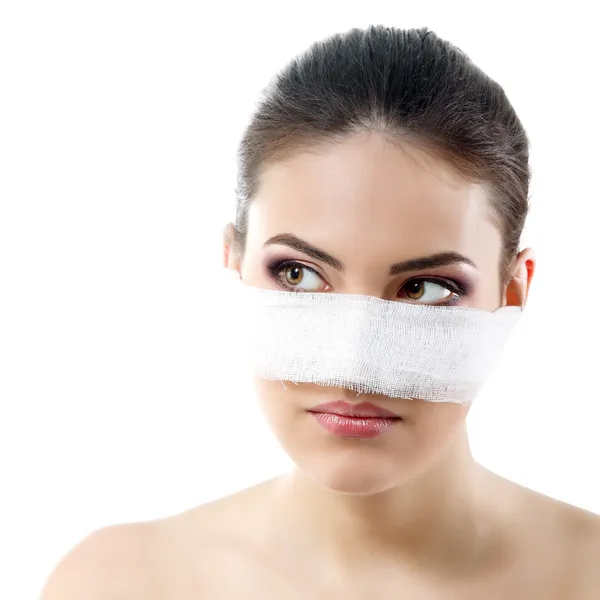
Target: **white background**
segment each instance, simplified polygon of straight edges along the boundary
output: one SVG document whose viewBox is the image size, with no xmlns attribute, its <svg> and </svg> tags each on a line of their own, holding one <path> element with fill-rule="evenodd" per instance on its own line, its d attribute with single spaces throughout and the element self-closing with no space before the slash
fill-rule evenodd
<svg viewBox="0 0 600 600">
<path fill-rule="evenodd" d="M 402 27 L 428 26 L 463 49 L 506 90 L 531 137 L 533 171 L 532 212 L 523 242 L 536 248 L 539 264 L 525 317 L 469 418 L 474 457 L 503 475 L 554 497 L 600 513 L 599 361 L 600 318 L 598 148 L 597 48 L 592 13 L 569 1 L 562 9 L 534 3 L 361 3 L 353 9 L 347 2 L 255 3 L 201 7 L 202 2 L 67 1 L 35 2 L 3 1 L 0 14 L 0 599 L 35 598 L 54 564 L 87 533 L 109 524 L 162 517 L 246 487 L 288 469 L 289 463 L 262 420 L 249 385 L 225 358 L 236 340 L 220 307 L 222 226 L 233 217 L 237 143 L 259 92 L 273 73 L 314 40 L 351 27 L 380 23 Z"/>
</svg>

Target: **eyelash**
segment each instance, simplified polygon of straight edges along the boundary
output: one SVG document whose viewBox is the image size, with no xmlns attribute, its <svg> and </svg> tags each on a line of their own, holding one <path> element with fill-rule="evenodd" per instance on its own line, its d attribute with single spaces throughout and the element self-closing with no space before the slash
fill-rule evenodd
<svg viewBox="0 0 600 600">
<path fill-rule="evenodd" d="M 268 272 L 275 283 L 285 290 L 297 293 L 302 293 L 292 286 L 285 284 L 282 278 L 282 273 L 286 268 L 295 267 L 309 271 L 322 279 L 322 275 L 317 271 L 301 262 L 293 260 L 287 260 L 283 261 L 277 260 L 267 265 Z M 413 277 L 404 284 L 405 285 L 411 282 L 418 281 L 429 282 L 444 286 L 455 294 L 449 301 L 437 303 L 437 305 L 448 306 L 456 303 L 463 297 L 468 295 L 471 291 L 470 286 L 459 281 L 442 278 L 430 277 Z"/>
</svg>

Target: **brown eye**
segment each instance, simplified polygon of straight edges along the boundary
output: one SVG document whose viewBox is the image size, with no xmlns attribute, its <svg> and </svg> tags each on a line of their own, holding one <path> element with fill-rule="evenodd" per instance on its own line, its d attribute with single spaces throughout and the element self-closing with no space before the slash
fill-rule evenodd
<svg viewBox="0 0 600 600">
<path fill-rule="evenodd" d="M 409 281 L 403 286 L 402 291 L 404 295 L 408 300 L 419 301 L 424 304 L 438 303 L 443 300 L 449 300 L 451 297 L 456 298 L 460 297 L 457 293 L 450 290 L 445 286 L 438 282 L 432 280 L 422 279 L 414 279 Z"/>
<path fill-rule="evenodd" d="M 284 273 L 286 281 L 291 285 L 297 285 L 302 282 L 304 276 L 303 269 L 297 266 L 290 266 L 285 269 Z"/>
<path fill-rule="evenodd" d="M 296 262 L 290 262 L 287 264 L 280 263 L 272 267 L 272 271 L 276 279 L 287 289 L 306 292 L 317 292 L 326 291 L 329 287 L 322 277 L 312 268 Z"/>
<path fill-rule="evenodd" d="M 425 281 L 421 280 L 415 280 L 408 283 L 405 287 L 405 292 L 408 298 L 412 300 L 418 300 L 422 298 L 425 293 Z"/>
</svg>

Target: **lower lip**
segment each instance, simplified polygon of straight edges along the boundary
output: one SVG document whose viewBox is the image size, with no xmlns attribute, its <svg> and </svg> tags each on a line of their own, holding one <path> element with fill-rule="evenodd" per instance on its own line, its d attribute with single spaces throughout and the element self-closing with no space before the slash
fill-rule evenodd
<svg viewBox="0 0 600 600">
<path fill-rule="evenodd" d="M 395 423 L 402 420 L 398 418 L 360 417 L 351 417 L 334 414 L 310 412 L 321 426 L 331 433 L 342 436 L 362 438 L 375 438 L 384 433 L 393 427 Z"/>
</svg>

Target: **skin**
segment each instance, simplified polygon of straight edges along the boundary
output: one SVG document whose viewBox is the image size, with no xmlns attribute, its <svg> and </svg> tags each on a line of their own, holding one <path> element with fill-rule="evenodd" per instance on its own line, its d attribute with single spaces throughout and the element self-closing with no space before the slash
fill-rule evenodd
<svg viewBox="0 0 600 600">
<path fill-rule="evenodd" d="M 64 558 L 48 580 L 44 600 L 131 598 L 184 600 L 232 598 L 462 599 L 592 600 L 600 595 L 600 517 L 501 479 L 473 460 L 464 423 L 470 406 L 389 398 L 312 385 L 256 380 L 259 400 L 271 428 L 297 467 L 291 472 L 226 497 L 161 520 L 108 527 L 90 535 Z M 463 178 L 444 162 L 406 144 L 399 148 L 376 134 L 365 133 L 336 144 L 321 146 L 267 167 L 250 210 L 246 248 L 240 248 L 232 225 L 224 230 L 224 266 L 237 271 L 246 284 L 280 290 L 282 282 L 314 292 L 364 294 L 400 301 L 438 303 L 449 300 L 449 290 L 435 283 L 415 284 L 415 277 L 469 282 L 470 290 L 456 304 L 491 311 L 506 305 L 525 306 L 535 267 L 535 256 L 529 248 L 521 251 L 512 265 L 510 281 L 502 282 L 499 276 L 502 242 L 484 188 Z M 383 435 L 369 440 L 334 436 L 323 429 L 306 410 L 320 403 L 342 398 L 350 402 L 370 401 L 398 413 L 404 419 Z M 476 265 L 453 264 L 389 275 L 389 264 L 446 252 L 461 253 Z M 284 243 L 264 243 L 281 234 L 291 234 L 337 259 L 343 270 Z M 297 260 L 305 271 L 282 270 L 275 279 L 265 265 L 276 261 Z"/>
</svg>

